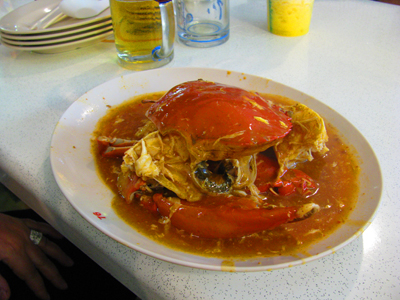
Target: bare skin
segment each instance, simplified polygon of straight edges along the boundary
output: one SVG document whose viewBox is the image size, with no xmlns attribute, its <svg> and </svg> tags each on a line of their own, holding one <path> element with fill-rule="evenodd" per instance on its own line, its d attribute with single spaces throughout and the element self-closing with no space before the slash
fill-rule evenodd
<svg viewBox="0 0 400 300">
<path fill-rule="evenodd" d="M 18 219 L 4 214 L 0 214 L 0 260 L 9 266 L 18 277 L 25 281 L 28 286 L 35 294 L 39 299 L 51 299 L 46 289 L 42 276 L 46 277 L 56 287 L 60 289 L 67 289 L 67 284 L 60 274 L 53 262 L 48 257 L 52 257 L 61 264 L 65 266 L 73 266 L 73 261 L 56 244 L 44 236 L 38 245 L 34 245 L 29 237 L 31 229 L 37 230 L 50 237 L 55 238 L 62 238 L 61 234 L 48 224 L 39 222 L 29 219 Z M 9 299 L 11 295 L 11 291 L 5 278 L 0 275 L 0 300 L 5 300 Z"/>
</svg>

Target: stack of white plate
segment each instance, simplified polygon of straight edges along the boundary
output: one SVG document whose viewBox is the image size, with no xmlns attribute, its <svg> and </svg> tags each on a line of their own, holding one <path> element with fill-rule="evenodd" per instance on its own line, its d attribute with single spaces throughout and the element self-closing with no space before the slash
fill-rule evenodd
<svg viewBox="0 0 400 300">
<path fill-rule="evenodd" d="M 56 53 L 68 51 L 76 49 L 93 44 L 102 40 L 113 33 L 111 17 L 109 8 L 105 10 L 95 17 L 84 19 L 76 19 L 68 17 L 56 23 L 45 29 L 30 29 L 35 23 L 58 6 L 61 0 L 42 0 L 31 2 L 12 11 L 0 19 L 0 32 L 1 44 L 7 47 L 18 50 L 32 51 L 42 53 Z"/>
</svg>

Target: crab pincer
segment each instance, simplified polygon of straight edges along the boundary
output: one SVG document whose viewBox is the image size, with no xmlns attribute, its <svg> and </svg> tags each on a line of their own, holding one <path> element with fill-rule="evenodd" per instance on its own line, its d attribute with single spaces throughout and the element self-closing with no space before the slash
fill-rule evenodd
<svg viewBox="0 0 400 300">
<path fill-rule="evenodd" d="M 193 205 L 193 204 L 182 200 L 178 203 L 162 196 L 162 194 L 154 194 L 153 199 L 157 206 L 159 213 L 165 217 L 169 217 L 173 226 L 196 236 L 204 238 L 235 238 L 250 235 L 261 231 L 273 229 L 280 225 L 306 218 L 320 209 L 317 204 L 307 204 L 302 206 L 284 207 L 274 207 L 268 208 L 256 207 L 250 199 L 215 197 L 211 203 Z"/>
</svg>

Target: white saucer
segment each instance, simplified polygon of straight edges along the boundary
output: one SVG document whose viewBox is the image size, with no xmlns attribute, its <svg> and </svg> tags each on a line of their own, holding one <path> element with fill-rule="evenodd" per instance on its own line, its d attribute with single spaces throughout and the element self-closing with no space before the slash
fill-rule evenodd
<svg viewBox="0 0 400 300">
<path fill-rule="evenodd" d="M 103 33 L 92 36 L 86 37 L 76 40 L 49 45 L 24 46 L 18 46 L 10 44 L 1 36 L 1 43 L 5 46 L 14 50 L 31 51 L 39 53 L 47 54 L 51 54 L 64 52 L 73 50 L 85 47 L 101 41 L 107 37 L 113 34 L 113 30 L 112 29 Z"/>
<path fill-rule="evenodd" d="M 106 20 L 99 22 L 89 24 L 86 26 L 80 26 L 74 29 L 58 32 L 52 32 L 45 34 L 34 34 L 36 35 L 30 34 L 29 35 L 23 34 L 10 34 L 0 31 L 1 36 L 9 40 L 22 41 L 33 41 L 38 40 L 57 39 L 73 35 L 78 35 L 92 30 L 104 28 L 112 25 L 112 19 L 106 19 Z"/>
<path fill-rule="evenodd" d="M 34 40 L 23 40 L 23 41 L 6 38 L 1 32 L 0 35 L 3 41 L 10 45 L 21 46 L 43 46 L 57 44 L 64 42 L 80 40 L 82 38 L 91 37 L 96 35 L 100 35 L 104 33 L 109 33 L 113 29 L 112 25 L 105 26 L 97 29 L 86 31 L 82 33 L 63 36 L 59 38 L 46 39 Z"/>
<path fill-rule="evenodd" d="M 32 35 L 51 33 L 68 30 L 75 29 L 80 26 L 86 26 L 96 22 L 103 21 L 111 18 L 110 12 L 109 8 L 104 11 L 95 17 L 84 19 L 75 19 L 69 17 L 43 30 L 34 30 L 30 29 L 37 21 L 57 7 L 61 0 L 42 0 L 38 1 L 34 1 L 20 7 L 12 11 L 0 19 L 0 32 L 8 34 L 27 34 L 25 35 L 34 34 Z"/>
</svg>

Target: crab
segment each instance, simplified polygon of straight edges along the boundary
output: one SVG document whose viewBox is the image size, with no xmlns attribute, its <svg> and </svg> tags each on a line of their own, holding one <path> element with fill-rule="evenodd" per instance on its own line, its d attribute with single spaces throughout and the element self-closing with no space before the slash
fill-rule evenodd
<svg viewBox="0 0 400 300">
<path fill-rule="evenodd" d="M 152 104 L 146 113 L 148 121 L 137 133 L 137 140 L 128 141 L 107 137 L 98 137 L 101 155 L 110 157 L 124 155 L 118 180 L 118 189 L 127 202 L 140 201 L 141 205 L 153 213 L 161 216 L 175 227 L 195 236 L 207 238 L 230 238 L 247 236 L 260 231 L 269 230 L 286 223 L 303 220 L 319 211 L 319 206 L 306 200 L 318 191 L 318 185 L 302 171 L 295 169 L 297 163 L 306 160 L 312 160 L 315 152 L 323 154 L 328 150 L 325 145 L 328 138 L 323 120 L 319 115 L 304 105 L 279 106 L 252 92 L 219 83 L 198 80 L 182 83 L 172 88 L 158 101 Z M 303 196 L 305 203 L 299 206 L 283 207 L 269 204 L 265 194 L 267 190 L 285 196 L 296 192 Z"/>
</svg>

